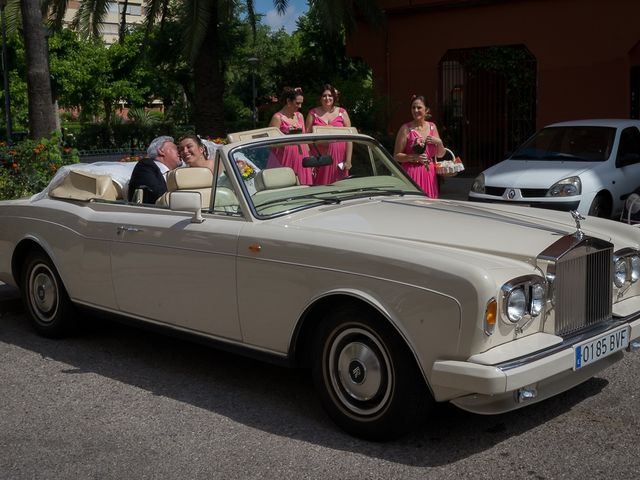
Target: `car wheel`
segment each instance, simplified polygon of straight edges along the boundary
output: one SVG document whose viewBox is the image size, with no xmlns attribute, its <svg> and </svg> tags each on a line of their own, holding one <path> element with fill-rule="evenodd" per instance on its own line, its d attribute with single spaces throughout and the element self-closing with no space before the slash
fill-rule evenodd
<svg viewBox="0 0 640 480">
<path fill-rule="evenodd" d="M 313 377 L 324 407 L 330 416 L 339 426 L 352 435 L 371 440 L 388 440 L 399 436 L 416 427 L 425 417 L 432 402 L 424 381 L 419 372 L 414 358 L 398 334 L 375 314 L 365 309 L 347 307 L 333 313 L 322 324 L 315 343 Z"/>
<path fill-rule="evenodd" d="M 69 332 L 74 323 L 75 317 L 73 307 L 60 278 L 52 262 L 43 252 L 32 252 L 27 258 L 23 266 L 21 282 L 22 297 L 34 328 L 40 334 L 47 337 L 60 337 Z"/>
<path fill-rule="evenodd" d="M 604 218 L 610 218 L 611 214 L 611 206 L 608 198 L 602 194 L 598 194 L 594 199 L 589 210 L 588 215 L 593 216 Z"/>
</svg>

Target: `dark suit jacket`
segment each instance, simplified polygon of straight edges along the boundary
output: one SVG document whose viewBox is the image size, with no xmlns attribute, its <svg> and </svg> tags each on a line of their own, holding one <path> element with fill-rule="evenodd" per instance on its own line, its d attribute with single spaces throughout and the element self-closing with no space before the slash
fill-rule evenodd
<svg viewBox="0 0 640 480">
<path fill-rule="evenodd" d="M 144 159 L 137 162 L 133 170 L 129 184 L 128 198 L 129 202 L 133 200 L 134 193 L 137 188 L 144 187 L 143 202 L 152 204 L 167 191 L 167 187 L 166 182 L 158 167 L 152 159 Z"/>
</svg>

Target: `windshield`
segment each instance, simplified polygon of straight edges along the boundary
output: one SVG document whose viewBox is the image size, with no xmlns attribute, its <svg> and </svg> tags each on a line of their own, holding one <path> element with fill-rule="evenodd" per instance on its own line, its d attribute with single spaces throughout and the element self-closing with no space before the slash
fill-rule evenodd
<svg viewBox="0 0 640 480">
<path fill-rule="evenodd" d="M 561 127 L 547 127 L 538 132 L 513 153 L 510 159 L 519 160 L 580 161 L 599 162 L 608 159 L 612 150 L 616 128 L 608 127 L 586 126 L 563 126 Z"/>
<path fill-rule="evenodd" d="M 248 145 L 231 151 L 230 158 L 252 207 L 256 216 L 264 218 L 325 204 L 336 204 L 349 200 L 365 197 L 399 195 L 425 195 L 422 191 L 410 181 L 401 168 L 375 142 L 361 139 L 347 142 L 338 142 L 334 139 L 309 140 L 303 139 L 292 143 L 290 139 L 275 143 Z"/>
</svg>

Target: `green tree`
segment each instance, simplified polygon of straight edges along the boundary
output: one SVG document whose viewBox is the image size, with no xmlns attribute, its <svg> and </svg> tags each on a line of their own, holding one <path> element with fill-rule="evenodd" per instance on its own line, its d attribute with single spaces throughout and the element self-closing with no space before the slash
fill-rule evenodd
<svg viewBox="0 0 640 480">
<path fill-rule="evenodd" d="M 80 39 L 76 33 L 68 29 L 64 29 L 52 36 L 49 41 L 50 66 L 52 82 L 59 105 L 63 108 L 78 108 L 88 115 L 98 114 L 102 108 L 102 103 L 98 91 L 98 87 L 106 82 L 110 73 L 110 67 L 106 48 L 100 41 Z"/>
<path fill-rule="evenodd" d="M 225 76 L 228 59 L 227 50 L 224 48 L 233 29 L 229 28 L 239 8 L 244 5 L 251 28 L 254 32 L 256 28 L 256 18 L 253 0 L 242 2 L 234 0 L 186 0 L 182 2 L 174 2 L 170 0 L 150 0 L 147 4 L 146 22 L 149 28 L 155 23 L 159 21 L 161 32 L 168 16 L 172 11 L 176 12 L 182 26 L 183 35 L 181 40 L 184 56 L 192 67 L 194 75 L 194 96 L 193 100 L 195 123 L 198 131 L 207 135 L 220 135 L 224 133 L 224 116 Z M 343 26 L 349 31 L 355 24 L 355 10 L 363 12 L 367 18 L 375 18 L 381 16 L 375 0 L 309 0 L 310 5 L 317 8 L 327 32 L 336 32 Z M 99 26 L 114 0 L 83 0 L 73 22 L 83 34 L 98 36 Z M 51 10 L 54 24 L 60 27 L 68 2 L 64 0 L 45 0 L 44 5 Z M 286 10 L 289 0 L 274 0 L 274 6 L 282 13 Z M 122 15 L 122 25 L 127 15 Z"/>
</svg>

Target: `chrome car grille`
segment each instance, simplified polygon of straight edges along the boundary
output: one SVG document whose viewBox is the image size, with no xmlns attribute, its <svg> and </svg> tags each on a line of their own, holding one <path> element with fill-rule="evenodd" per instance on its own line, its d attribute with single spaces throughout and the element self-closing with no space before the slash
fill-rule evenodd
<svg viewBox="0 0 640 480">
<path fill-rule="evenodd" d="M 574 243 L 562 253 L 557 251 L 554 259 L 548 257 L 554 248 L 562 247 L 556 244 L 538 258 L 551 261 L 547 269 L 547 276 L 551 284 L 552 298 L 555 314 L 555 335 L 568 336 L 610 320 L 612 315 L 613 285 L 612 281 L 613 267 L 613 246 L 606 242 L 588 237 L 580 239 L 571 236 L 569 242 Z M 562 242 L 567 247 L 567 236 Z"/>
</svg>

